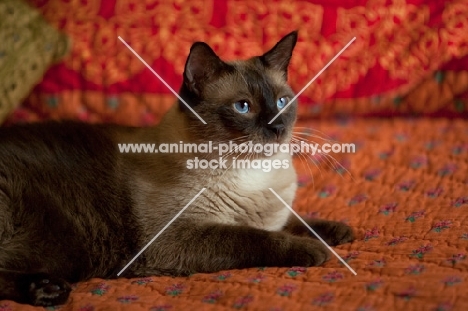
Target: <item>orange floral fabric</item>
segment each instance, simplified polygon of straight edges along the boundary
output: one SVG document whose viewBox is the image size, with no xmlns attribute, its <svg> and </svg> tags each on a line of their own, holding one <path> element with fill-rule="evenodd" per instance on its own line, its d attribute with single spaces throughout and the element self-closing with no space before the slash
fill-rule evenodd
<svg viewBox="0 0 468 311">
<path fill-rule="evenodd" d="M 421 100 L 430 96 L 419 96 L 406 107 L 406 100 L 401 100 L 438 72 L 466 75 L 468 68 L 468 3 L 464 0 L 375 0 L 331 1 L 325 0 L 291 1 L 282 0 L 268 1 L 229 0 L 225 1 L 142 0 L 28 0 L 40 10 L 49 22 L 69 35 L 73 41 L 73 48 L 68 58 L 50 70 L 20 111 L 20 116 L 14 115 L 12 120 L 55 118 L 95 119 L 104 122 L 109 121 L 107 115 L 95 112 L 95 106 L 108 105 L 118 120 L 129 111 L 120 105 L 120 94 L 133 93 L 138 98 L 149 95 L 172 96 L 165 86 L 123 45 L 118 36 L 123 39 L 177 91 L 181 81 L 181 75 L 190 46 L 195 41 L 207 41 L 223 59 L 247 58 L 261 53 L 276 43 L 282 36 L 295 29 L 299 30 L 299 39 L 292 61 L 289 80 L 297 92 L 317 73 L 355 36 L 356 40 L 300 97 L 306 116 L 313 116 L 327 104 L 326 110 L 333 109 L 333 114 L 350 113 L 360 115 L 371 110 L 373 115 L 410 114 L 467 116 L 466 101 L 468 90 L 454 94 L 450 103 L 437 103 L 428 112 Z M 131 119 L 133 124 L 146 124 L 150 114 L 157 116 L 166 108 L 153 106 L 143 101 L 136 101 Z M 99 104 L 86 102 L 93 92 L 102 92 Z M 375 105 L 375 98 L 396 101 L 397 105 Z M 447 90 L 424 90 L 442 96 Z M 65 97 L 72 92 L 77 96 Z"/>
<path fill-rule="evenodd" d="M 250 310 L 286 311 L 293 310 L 357 310 L 361 311 L 384 310 L 468 310 L 468 257 L 468 199 L 467 192 L 468 122 L 460 120 L 368 120 L 315 121 L 299 124 L 296 130 L 307 141 L 323 142 L 318 136 L 344 143 L 355 143 L 357 150 L 351 154 L 332 154 L 336 160 L 321 155 L 312 157 L 298 156 L 295 161 L 299 175 L 299 191 L 293 207 L 301 216 L 316 217 L 347 222 L 356 230 L 357 238 L 355 242 L 333 248 L 356 272 L 356 277 L 334 257 L 322 267 L 256 268 L 226 271 L 210 274 L 196 274 L 184 278 L 156 277 L 110 280 L 97 279 L 75 284 L 68 304 L 58 309 L 83 311 L 106 310 Z M 10 301 L 0 301 L 0 310 L 36 310 Z"/>
</svg>

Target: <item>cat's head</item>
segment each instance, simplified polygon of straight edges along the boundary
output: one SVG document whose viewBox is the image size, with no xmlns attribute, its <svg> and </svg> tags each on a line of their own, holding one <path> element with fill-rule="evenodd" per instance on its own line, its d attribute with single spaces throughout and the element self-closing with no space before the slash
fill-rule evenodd
<svg viewBox="0 0 468 311">
<path fill-rule="evenodd" d="M 187 115 L 191 134 L 195 140 L 227 141 L 237 139 L 254 143 L 286 143 L 290 141 L 292 128 L 296 119 L 297 104 L 295 100 L 270 124 L 271 120 L 285 107 L 294 96 L 293 91 L 287 83 L 287 70 L 297 39 L 297 32 L 292 32 L 281 39 L 271 50 L 260 56 L 253 57 L 247 60 L 239 60 L 226 62 L 220 59 L 206 43 L 198 42 L 193 44 L 186 62 L 180 95 L 190 106 L 207 124 L 203 124 L 197 116 L 180 101 L 179 108 Z"/>
</svg>

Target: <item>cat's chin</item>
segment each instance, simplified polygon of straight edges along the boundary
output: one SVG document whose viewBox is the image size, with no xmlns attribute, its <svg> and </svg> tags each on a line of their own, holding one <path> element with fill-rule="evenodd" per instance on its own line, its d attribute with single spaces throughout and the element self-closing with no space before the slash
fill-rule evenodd
<svg viewBox="0 0 468 311">
<path fill-rule="evenodd" d="M 292 139 L 290 135 L 283 135 L 279 137 L 264 137 L 253 139 L 252 138 L 252 143 L 255 144 L 259 144 L 263 145 L 270 144 L 287 144 L 291 143 L 291 139 Z"/>
</svg>

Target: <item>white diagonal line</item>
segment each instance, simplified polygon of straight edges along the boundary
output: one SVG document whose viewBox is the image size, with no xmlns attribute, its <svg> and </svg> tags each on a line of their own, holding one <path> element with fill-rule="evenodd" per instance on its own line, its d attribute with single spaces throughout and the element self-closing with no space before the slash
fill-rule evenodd
<svg viewBox="0 0 468 311">
<path fill-rule="evenodd" d="M 172 89 L 152 68 L 148 65 L 146 61 L 137 54 L 120 36 L 118 36 L 119 40 L 140 60 L 163 84 L 188 108 L 191 112 L 199 118 L 202 123 L 206 125 L 207 124 L 185 101 L 181 98 L 179 94 Z"/>
<path fill-rule="evenodd" d="M 339 51 L 337 55 L 328 62 L 325 67 L 322 68 L 304 87 L 301 91 L 297 93 L 289 103 L 282 109 L 278 112 L 276 116 L 272 118 L 270 122 L 267 124 L 270 124 L 282 113 L 303 93 L 326 69 L 347 49 L 351 44 L 355 41 L 356 37 L 353 37 L 349 43 L 343 48 Z"/>
<path fill-rule="evenodd" d="M 202 189 L 185 207 L 180 211 L 165 225 L 163 229 L 158 232 L 134 257 L 116 276 L 120 276 L 137 258 L 155 241 L 172 223 L 190 206 L 201 194 L 207 188 L 202 188 Z"/>
<path fill-rule="evenodd" d="M 357 273 L 339 256 L 322 238 L 300 217 L 283 199 L 271 188 L 268 189 L 288 208 L 305 226 L 326 246 L 340 261 L 355 275 L 357 275 Z"/>
</svg>

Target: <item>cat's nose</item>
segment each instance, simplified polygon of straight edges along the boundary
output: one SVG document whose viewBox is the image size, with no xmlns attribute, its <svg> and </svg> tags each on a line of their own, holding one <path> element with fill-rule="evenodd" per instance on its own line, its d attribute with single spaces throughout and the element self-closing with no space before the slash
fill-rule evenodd
<svg viewBox="0 0 468 311">
<path fill-rule="evenodd" d="M 272 125 L 270 128 L 271 131 L 275 134 L 277 139 L 280 138 L 283 133 L 285 129 L 285 126 L 282 124 L 275 124 L 277 125 Z"/>
</svg>

